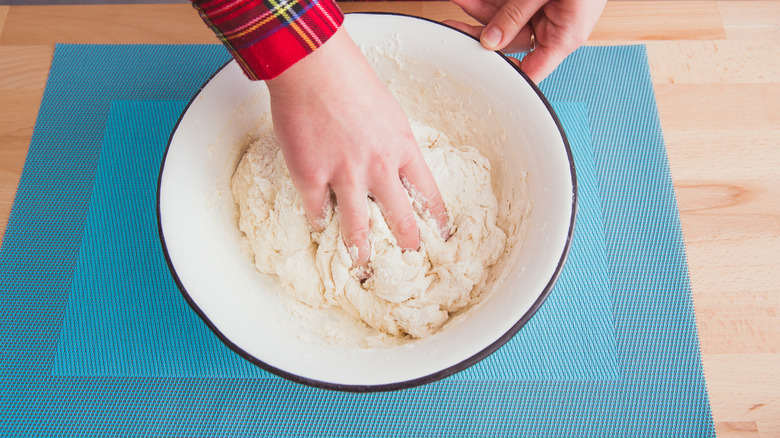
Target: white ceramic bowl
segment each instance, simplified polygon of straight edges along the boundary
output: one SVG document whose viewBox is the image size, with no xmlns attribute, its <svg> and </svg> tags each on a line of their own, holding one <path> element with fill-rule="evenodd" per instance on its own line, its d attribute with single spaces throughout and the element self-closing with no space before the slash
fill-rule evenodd
<svg viewBox="0 0 780 438">
<path fill-rule="evenodd" d="M 437 334 L 396 348 L 351 349 L 313 341 L 286 319 L 292 318 L 278 298 L 276 280 L 258 273 L 246 253 L 236 221 L 229 182 L 246 139 L 252 136 L 258 118 L 269 110 L 263 82 L 249 82 L 234 62 L 228 63 L 207 82 L 185 110 L 171 136 L 159 176 L 158 213 L 161 241 L 172 273 L 188 303 L 229 348 L 260 367 L 297 382 L 336 390 L 369 391 L 400 389 L 438 380 L 461 370 L 488 356 L 516 334 L 542 304 L 560 273 L 570 245 L 576 208 L 576 182 L 571 153 L 564 132 L 552 109 L 535 85 L 502 55 L 483 50 L 475 39 L 441 24 L 409 16 L 382 14 L 348 14 L 344 25 L 354 40 L 364 49 L 377 70 L 400 68 L 388 82 L 411 117 L 435 126 L 443 117 L 472 127 L 459 141 L 481 142 L 494 169 L 494 187 L 501 202 L 519 196 L 531 201 L 529 211 L 517 209 L 504 225 L 524 237 L 503 260 L 500 274 L 484 300 L 455 324 L 448 324 Z M 435 115 L 420 104 L 432 99 L 447 111 Z M 408 80 L 423 84 L 424 91 L 405 92 Z"/>
</svg>

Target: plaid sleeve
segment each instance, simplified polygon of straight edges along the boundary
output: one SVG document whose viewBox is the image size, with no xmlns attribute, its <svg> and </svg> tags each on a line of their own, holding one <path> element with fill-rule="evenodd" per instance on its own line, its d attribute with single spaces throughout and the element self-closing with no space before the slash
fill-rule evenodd
<svg viewBox="0 0 780 438">
<path fill-rule="evenodd" d="M 334 34 L 343 22 L 344 15 L 334 0 L 192 0 L 193 5 L 203 19 L 220 38 L 249 78 L 253 80 L 271 79 L 316 49 Z"/>
</svg>

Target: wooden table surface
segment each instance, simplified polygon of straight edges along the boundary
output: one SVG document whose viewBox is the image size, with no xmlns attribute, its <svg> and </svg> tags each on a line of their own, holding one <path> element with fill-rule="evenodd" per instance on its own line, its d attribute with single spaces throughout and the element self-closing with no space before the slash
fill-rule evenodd
<svg viewBox="0 0 780 438">
<path fill-rule="evenodd" d="M 718 436 L 780 437 L 780 209 L 780 1 L 609 1 L 588 45 L 646 43 L 655 91 L 683 226 L 706 379 Z M 142 5 L 0 6 L 0 235 L 4 233 L 43 94 L 55 43 L 219 43 L 188 4 Z M 468 18 L 450 2 L 364 2 L 341 4 L 345 11 L 397 11 L 435 19 Z"/>
</svg>

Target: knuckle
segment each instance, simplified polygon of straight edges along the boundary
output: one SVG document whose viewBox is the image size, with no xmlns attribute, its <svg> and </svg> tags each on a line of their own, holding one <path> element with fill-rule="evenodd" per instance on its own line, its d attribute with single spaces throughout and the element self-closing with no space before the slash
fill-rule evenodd
<svg viewBox="0 0 780 438">
<path fill-rule="evenodd" d="M 349 242 L 351 245 L 355 245 L 359 247 L 368 240 L 369 234 L 369 228 L 368 224 L 362 225 L 351 226 L 352 227 L 344 231 L 345 237 L 345 241 Z"/>
<path fill-rule="evenodd" d="M 351 190 L 365 185 L 366 175 L 365 169 L 352 163 L 343 163 L 334 169 L 332 177 L 334 183 L 338 186 L 346 190 Z"/>
<path fill-rule="evenodd" d="M 410 128 L 409 130 L 404 130 L 401 135 L 401 138 L 403 142 L 411 148 L 414 149 L 419 146 L 416 138 L 413 132 Z"/>
<path fill-rule="evenodd" d="M 319 187 L 328 184 L 330 177 L 329 173 L 325 167 L 317 163 L 309 163 L 302 166 L 295 173 L 296 179 L 306 187 L 309 188 Z"/>
<path fill-rule="evenodd" d="M 397 235 L 405 237 L 405 238 L 414 237 L 417 235 L 417 224 L 414 215 L 410 213 L 411 214 L 406 214 L 399 218 L 398 219 L 395 225 L 394 230 Z"/>
<path fill-rule="evenodd" d="M 373 160 L 372 166 L 376 172 L 380 175 L 385 175 L 390 174 L 397 173 L 398 168 L 398 164 L 394 158 L 389 152 L 383 152 L 376 155 Z"/>
<path fill-rule="evenodd" d="M 528 18 L 522 9 L 517 5 L 513 3 L 507 3 L 503 9 L 503 14 L 511 23 L 519 28 L 524 25 L 528 20 Z"/>
<path fill-rule="evenodd" d="M 441 195 L 438 190 L 434 190 L 430 193 L 426 194 L 426 203 L 425 207 L 429 209 L 443 207 L 443 200 Z"/>
</svg>

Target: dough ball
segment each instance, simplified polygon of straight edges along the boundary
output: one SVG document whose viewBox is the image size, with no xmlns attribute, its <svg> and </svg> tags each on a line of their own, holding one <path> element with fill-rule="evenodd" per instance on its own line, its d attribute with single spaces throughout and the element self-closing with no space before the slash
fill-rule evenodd
<svg viewBox="0 0 780 438">
<path fill-rule="evenodd" d="M 491 187 L 490 162 L 473 147 L 453 147 L 445 134 L 412 121 L 412 127 L 424 157 L 439 186 L 451 224 L 452 236 L 445 242 L 441 237 L 435 221 L 410 197 L 416 215 L 421 244 L 419 251 L 401 251 L 378 206 L 367 198 L 371 228 L 369 238 L 371 244 L 370 277 L 361 283 L 359 271 L 351 266 L 351 258 L 340 234 L 338 204 L 328 212 L 323 231 L 318 233 L 310 227 L 299 196 L 291 182 L 287 168 L 272 129 L 252 143 L 238 165 L 230 186 L 239 211 L 239 226 L 248 239 L 258 271 L 277 276 L 285 293 L 309 306 L 318 308 L 337 307 L 381 332 L 396 336 L 424 337 L 436 332 L 456 312 L 472 304 L 485 288 L 490 269 L 505 252 L 507 236 L 497 225 L 498 202 Z"/>
</svg>

